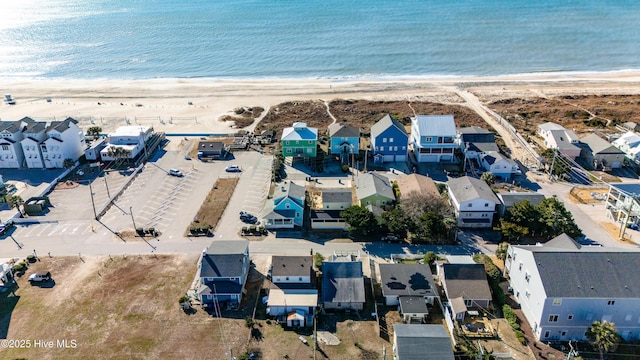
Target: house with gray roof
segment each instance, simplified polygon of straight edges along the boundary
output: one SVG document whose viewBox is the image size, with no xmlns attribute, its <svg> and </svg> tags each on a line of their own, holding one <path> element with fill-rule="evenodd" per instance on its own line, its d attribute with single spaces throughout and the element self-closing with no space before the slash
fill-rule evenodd
<svg viewBox="0 0 640 360">
<path fill-rule="evenodd" d="M 509 180 L 519 169 L 518 164 L 513 160 L 507 157 L 501 153 L 497 151 L 491 151 L 489 152 L 484 152 L 479 155 L 480 163 L 484 170 L 493 173 L 497 177 L 505 180 Z"/>
<path fill-rule="evenodd" d="M 313 260 L 312 256 L 289 256 L 273 255 L 270 270 L 271 281 L 275 284 L 291 284 L 296 285 L 305 284 L 309 285 L 312 283 L 312 279 L 315 277 L 313 269 Z"/>
<path fill-rule="evenodd" d="M 292 181 L 284 181 L 274 189 L 273 198 L 273 202 L 267 202 L 263 211 L 262 219 L 263 219 L 265 228 L 270 229 L 290 229 L 303 226 L 303 220 L 306 194 L 304 186 L 296 184 Z"/>
<path fill-rule="evenodd" d="M 16 121 L 0 121 L 0 168 L 11 168 L 18 169 L 24 164 L 24 153 L 21 144 L 24 135 L 23 133 L 35 121 L 30 118 L 26 117 Z"/>
<path fill-rule="evenodd" d="M 581 155 L 584 159 L 596 169 L 601 169 L 607 171 L 621 167 L 625 157 L 625 153 L 608 142 L 596 134 L 591 134 L 581 139 L 580 147 L 582 148 Z"/>
<path fill-rule="evenodd" d="M 563 155 L 573 160 L 580 155 L 581 149 L 577 145 L 579 144 L 580 140 L 576 134 L 572 130 L 568 130 L 558 124 L 548 122 L 538 126 L 538 134 L 542 137 L 544 145 L 545 146 L 550 149 L 556 149 Z"/>
<path fill-rule="evenodd" d="M 491 291 L 488 284 L 485 268 L 483 264 L 455 263 L 446 263 L 442 262 L 437 264 L 437 274 L 447 297 L 450 309 L 452 314 L 456 320 L 463 320 L 467 312 L 472 309 L 487 309 L 492 299 Z"/>
<path fill-rule="evenodd" d="M 304 327 L 313 325 L 313 319 L 318 302 L 318 291 L 312 284 L 315 274 L 313 267 L 313 260 L 312 256 L 274 256 L 272 258 L 272 263 L 269 270 L 269 274 L 272 284 L 269 290 L 267 301 L 267 314 L 273 316 L 290 327 Z"/>
<path fill-rule="evenodd" d="M 537 339 L 541 341 L 561 340 L 586 340 L 585 333 L 595 320 L 613 322 L 619 334 L 626 340 L 637 340 L 640 336 L 640 263 L 640 253 L 635 249 L 620 249 L 608 247 L 581 245 L 565 233 L 543 244 L 529 245 L 510 245 L 508 249 L 504 273 L 507 278 L 515 296 Z"/>
<path fill-rule="evenodd" d="M 534 206 L 540 204 L 545 198 L 544 194 L 533 192 L 510 192 L 506 193 L 497 193 L 496 195 L 500 200 L 500 204 L 497 205 L 497 212 L 500 217 L 504 217 L 508 210 L 516 204 L 525 201 L 529 201 L 530 204 Z"/>
<path fill-rule="evenodd" d="M 399 360 L 455 360 L 452 344 L 450 337 L 443 325 L 439 324 L 393 324 L 393 351 L 394 359 Z"/>
<path fill-rule="evenodd" d="M 326 309 L 362 310 L 365 301 L 364 278 L 361 261 L 357 260 L 355 261 L 323 261 L 322 266 L 323 277 L 322 278 L 322 305 Z"/>
<path fill-rule="evenodd" d="M 236 306 L 240 304 L 249 269 L 250 260 L 249 255 L 248 241 L 244 240 L 217 240 L 212 242 L 210 246 L 202 252 L 201 256 L 198 262 L 198 271 L 199 285 L 197 292 L 200 301 L 203 306 L 211 307 L 217 302 L 221 307 L 226 306 Z"/>
<path fill-rule="evenodd" d="M 454 161 L 454 151 L 458 146 L 455 141 L 457 134 L 453 115 L 419 115 L 411 118 L 411 143 L 415 157 L 418 162 L 439 162 L 444 161 L 449 162 Z"/>
<path fill-rule="evenodd" d="M 340 123 L 334 123 L 328 126 L 328 134 L 330 141 L 329 153 L 332 155 L 338 155 L 343 163 L 349 162 L 352 154 L 357 155 L 359 154 L 359 149 L 360 129 L 356 127 Z"/>
<path fill-rule="evenodd" d="M 390 115 L 388 113 L 371 127 L 371 150 L 375 163 L 398 162 L 403 162 L 407 161 L 408 147 L 409 137 L 403 124 Z"/>
<path fill-rule="evenodd" d="M 457 129 L 457 135 L 456 142 L 464 154 L 467 161 L 472 160 L 480 161 L 480 156 L 482 153 L 495 152 L 499 152 L 499 149 L 495 141 L 495 134 L 489 130 L 476 126 L 468 127 Z"/>
<path fill-rule="evenodd" d="M 493 219 L 497 206 L 500 202 L 496 195 L 485 181 L 467 176 L 452 179 L 447 182 L 450 202 L 453 205 L 458 227 L 475 228 L 491 228 Z"/>
<path fill-rule="evenodd" d="M 358 175 L 355 183 L 356 196 L 361 206 L 373 205 L 379 207 L 389 204 L 392 204 L 396 199 L 391 183 L 387 177 L 378 173 L 372 172 Z"/>
<path fill-rule="evenodd" d="M 385 304 L 389 306 L 399 305 L 402 298 L 407 296 L 411 297 L 418 296 L 422 298 L 422 303 L 433 305 L 435 300 L 439 297 L 432 273 L 429 265 L 423 264 L 380 264 L 379 267 L 382 289 L 382 293 L 385 299 Z"/>
<path fill-rule="evenodd" d="M 345 219 L 340 216 L 341 211 L 353 205 L 353 194 L 350 188 L 318 188 L 310 193 L 311 202 L 312 200 L 310 215 L 310 225 L 312 230 L 341 230 L 346 231 L 348 227 Z"/>
</svg>

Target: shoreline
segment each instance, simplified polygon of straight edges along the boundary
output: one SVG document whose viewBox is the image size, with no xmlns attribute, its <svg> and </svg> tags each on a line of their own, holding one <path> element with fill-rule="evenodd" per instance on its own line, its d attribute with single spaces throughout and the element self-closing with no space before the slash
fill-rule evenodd
<svg viewBox="0 0 640 360">
<path fill-rule="evenodd" d="M 214 78 L 123 80 L 38 80 L 0 81 L 4 93 L 11 93 L 17 105 L 0 104 L 0 120 L 16 120 L 26 116 L 43 119 L 73 117 L 79 120 L 83 128 L 93 125 L 100 125 L 106 133 L 126 124 L 125 117 L 133 124 L 154 126 L 158 131 L 186 133 L 233 133 L 237 131 L 231 124 L 218 121 L 219 117 L 229 114 L 239 106 L 260 106 L 266 109 L 283 102 L 291 101 L 347 99 L 425 101 L 460 104 L 464 101 L 454 92 L 458 90 L 472 91 L 484 99 L 551 96 L 562 94 L 588 95 L 609 94 L 640 94 L 640 70 L 590 73 L 545 73 L 482 77 L 449 77 L 395 78 L 387 80 L 341 79 L 224 79 Z"/>
</svg>

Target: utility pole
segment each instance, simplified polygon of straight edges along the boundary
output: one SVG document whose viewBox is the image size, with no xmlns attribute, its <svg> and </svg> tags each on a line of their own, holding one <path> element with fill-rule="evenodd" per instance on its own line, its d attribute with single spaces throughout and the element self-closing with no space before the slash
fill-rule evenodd
<svg viewBox="0 0 640 360">
<path fill-rule="evenodd" d="M 94 215 L 94 217 L 97 221 L 98 219 L 98 218 L 96 210 L 94 198 L 94 194 L 92 188 L 92 182 L 89 182 L 90 193 L 91 197 L 92 204 Z"/>
<path fill-rule="evenodd" d="M 551 167 L 549 171 L 550 178 L 554 170 L 554 167 L 557 154 L 557 149 L 554 148 L 553 151 L 554 155 L 552 161 Z"/>
<path fill-rule="evenodd" d="M 106 173 L 104 179 L 106 189 L 108 196 L 109 200 L 111 198 L 106 177 Z"/>
<path fill-rule="evenodd" d="M 626 213 L 624 219 L 624 221 L 622 221 L 619 233 L 619 238 L 620 240 L 624 240 L 624 236 L 626 229 L 626 225 L 630 216 L 631 211 L 633 207 L 633 204 L 636 198 L 635 193 L 633 196 L 629 196 L 630 200 L 628 208 L 626 209 Z"/>
</svg>

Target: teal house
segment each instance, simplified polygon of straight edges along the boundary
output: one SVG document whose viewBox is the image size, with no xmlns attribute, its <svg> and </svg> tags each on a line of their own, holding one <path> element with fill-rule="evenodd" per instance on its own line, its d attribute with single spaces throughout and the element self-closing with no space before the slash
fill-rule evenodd
<svg viewBox="0 0 640 360">
<path fill-rule="evenodd" d="M 315 158 L 316 156 L 318 136 L 318 129 L 307 127 L 307 124 L 303 122 L 295 122 L 292 127 L 286 128 L 283 131 L 281 139 L 282 150 L 284 157 L 310 157 Z"/>
<path fill-rule="evenodd" d="M 349 125 L 335 123 L 328 126 L 328 135 L 330 138 L 330 155 L 338 155 L 343 163 L 351 161 L 349 159 L 352 154 L 358 155 L 359 151 L 360 129 Z"/>
<path fill-rule="evenodd" d="M 298 185 L 291 181 L 285 181 L 278 187 L 274 191 L 272 204 L 267 203 L 264 213 L 263 219 L 265 228 L 270 229 L 290 229 L 303 226 L 303 219 L 305 203 L 305 186 Z"/>
</svg>

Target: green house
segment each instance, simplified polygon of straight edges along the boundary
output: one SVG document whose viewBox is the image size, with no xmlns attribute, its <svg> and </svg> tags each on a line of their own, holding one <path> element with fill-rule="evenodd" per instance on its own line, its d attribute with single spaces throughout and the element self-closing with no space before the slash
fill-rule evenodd
<svg viewBox="0 0 640 360">
<path fill-rule="evenodd" d="M 282 149 L 284 157 L 303 156 L 316 158 L 316 154 L 318 137 L 318 128 L 309 128 L 306 123 L 300 122 L 295 122 L 292 127 L 286 128 L 283 131 L 281 141 Z"/>
</svg>

